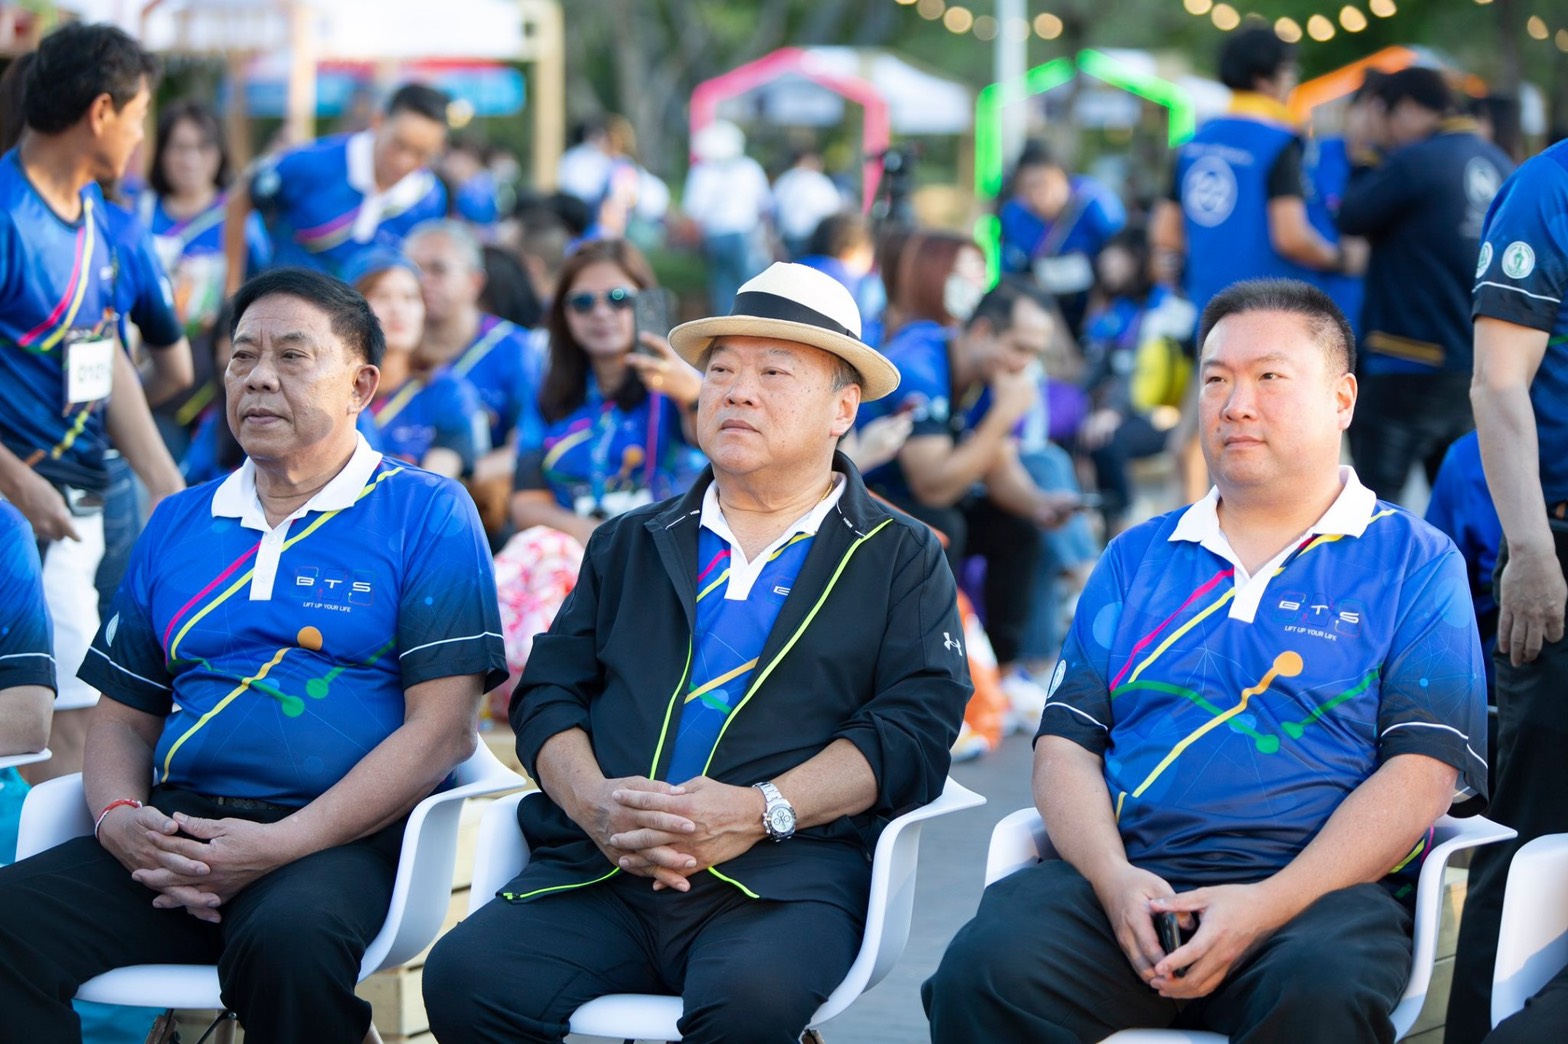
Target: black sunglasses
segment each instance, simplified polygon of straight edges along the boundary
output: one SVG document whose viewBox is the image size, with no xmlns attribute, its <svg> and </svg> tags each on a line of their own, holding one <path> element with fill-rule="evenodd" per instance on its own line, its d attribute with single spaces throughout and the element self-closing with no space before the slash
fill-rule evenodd
<svg viewBox="0 0 1568 1044">
<path fill-rule="evenodd" d="M 602 293 L 582 292 L 570 295 L 566 299 L 566 304 L 572 311 L 585 315 L 591 313 L 598 302 L 602 299 L 613 309 L 618 311 L 633 307 L 637 297 L 637 291 L 627 288 L 615 288 Z"/>
</svg>

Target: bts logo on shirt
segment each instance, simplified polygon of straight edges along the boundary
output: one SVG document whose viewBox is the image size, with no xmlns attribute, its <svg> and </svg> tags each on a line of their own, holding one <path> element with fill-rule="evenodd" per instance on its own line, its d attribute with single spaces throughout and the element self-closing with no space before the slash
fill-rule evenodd
<svg viewBox="0 0 1568 1044">
<path fill-rule="evenodd" d="M 295 589 L 306 595 L 305 608 L 324 608 L 347 612 L 354 606 L 369 606 L 373 599 L 372 574 L 368 571 L 349 571 L 341 569 L 325 569 L 314 566 L 302 566 L 295 569 Z"/>
<path fill-rule="evenodd" d="M 1365 616 L 1365 607 L 1359 600 L 1348 599 L 1336 604 L 1325 595 L 1302 592 L 1282 592 L 1270 612 L 1274 619 L 1283 624 L 1285 632 L 1300 633 L 1333 640 L 1340 636 L 1352 638 L 1360 635 L 1362 622 Z"/>
</svg>

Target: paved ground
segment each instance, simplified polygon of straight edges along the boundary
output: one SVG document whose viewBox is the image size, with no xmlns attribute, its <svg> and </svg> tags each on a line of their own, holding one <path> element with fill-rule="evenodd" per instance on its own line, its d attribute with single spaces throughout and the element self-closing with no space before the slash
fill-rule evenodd
<svg viewBox="0 0 1568 1044">
<path fill-rule="evenodd" d="M 1028 735 L 1015 735 L 989 756 L 953 767 L 953 778 L 989 799 L 987 805 L 934 820 L 924 828 L 918 873 L 915 910 L 908 946 L 902 959 L 885 980 L 822 1030 L 828 1044 L 915 1044 L 929 1039 L 918 986 L 934 971 L 950 938 L 973 914 L 981 894 L 985 854 L 993 824 L 1011 812 L 1030 803 L 1029 780 L 1031 749 Z"/>
</svg>

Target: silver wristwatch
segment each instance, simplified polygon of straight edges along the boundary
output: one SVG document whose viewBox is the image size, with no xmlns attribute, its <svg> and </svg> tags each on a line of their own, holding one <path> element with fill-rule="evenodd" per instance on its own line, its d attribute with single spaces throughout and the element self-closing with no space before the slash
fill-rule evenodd
<svg viewBox="0 0 1568 1044">
<path fill-rule="evenodd" d="M 793 807 L 772 782 L 761 782 L 753 785 L 763 794 L 766 802 L 762 822 L 767 835 L 775 842 L 781 842 L 791 837 L 795 831 L 796 823 L 796 814 Z"/>
</svg>

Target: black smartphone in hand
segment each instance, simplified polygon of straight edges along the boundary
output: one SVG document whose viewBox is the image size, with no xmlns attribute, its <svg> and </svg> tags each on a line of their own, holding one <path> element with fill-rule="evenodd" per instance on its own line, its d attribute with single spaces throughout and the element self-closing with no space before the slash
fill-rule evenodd
<svg viewBox="0 0 1568 1044">
<path fill-rule="evenodd" d="M 673 292 L 666 288 L 650 287 L 638 291 L 634 307 L 635 320 L 637 333 L 651 333 L 661 338 L 667 338 L 671 329 L 675 301 Z M 639 341 L 634 346 L 634 350 L 653 355 L 659 354 Z"/>
<path fill-rule="evenodd" d="M 1154 924 L 1163 952 L 1168 955 L 1173 952 L 1182 945 L 1182 941 L 1178 914 L 1173 912 L 1154 913 Z M 1176 969 L 1175 976 L 1180 979 L 1185 976 L 1186 968 Z"/>
</svg>

